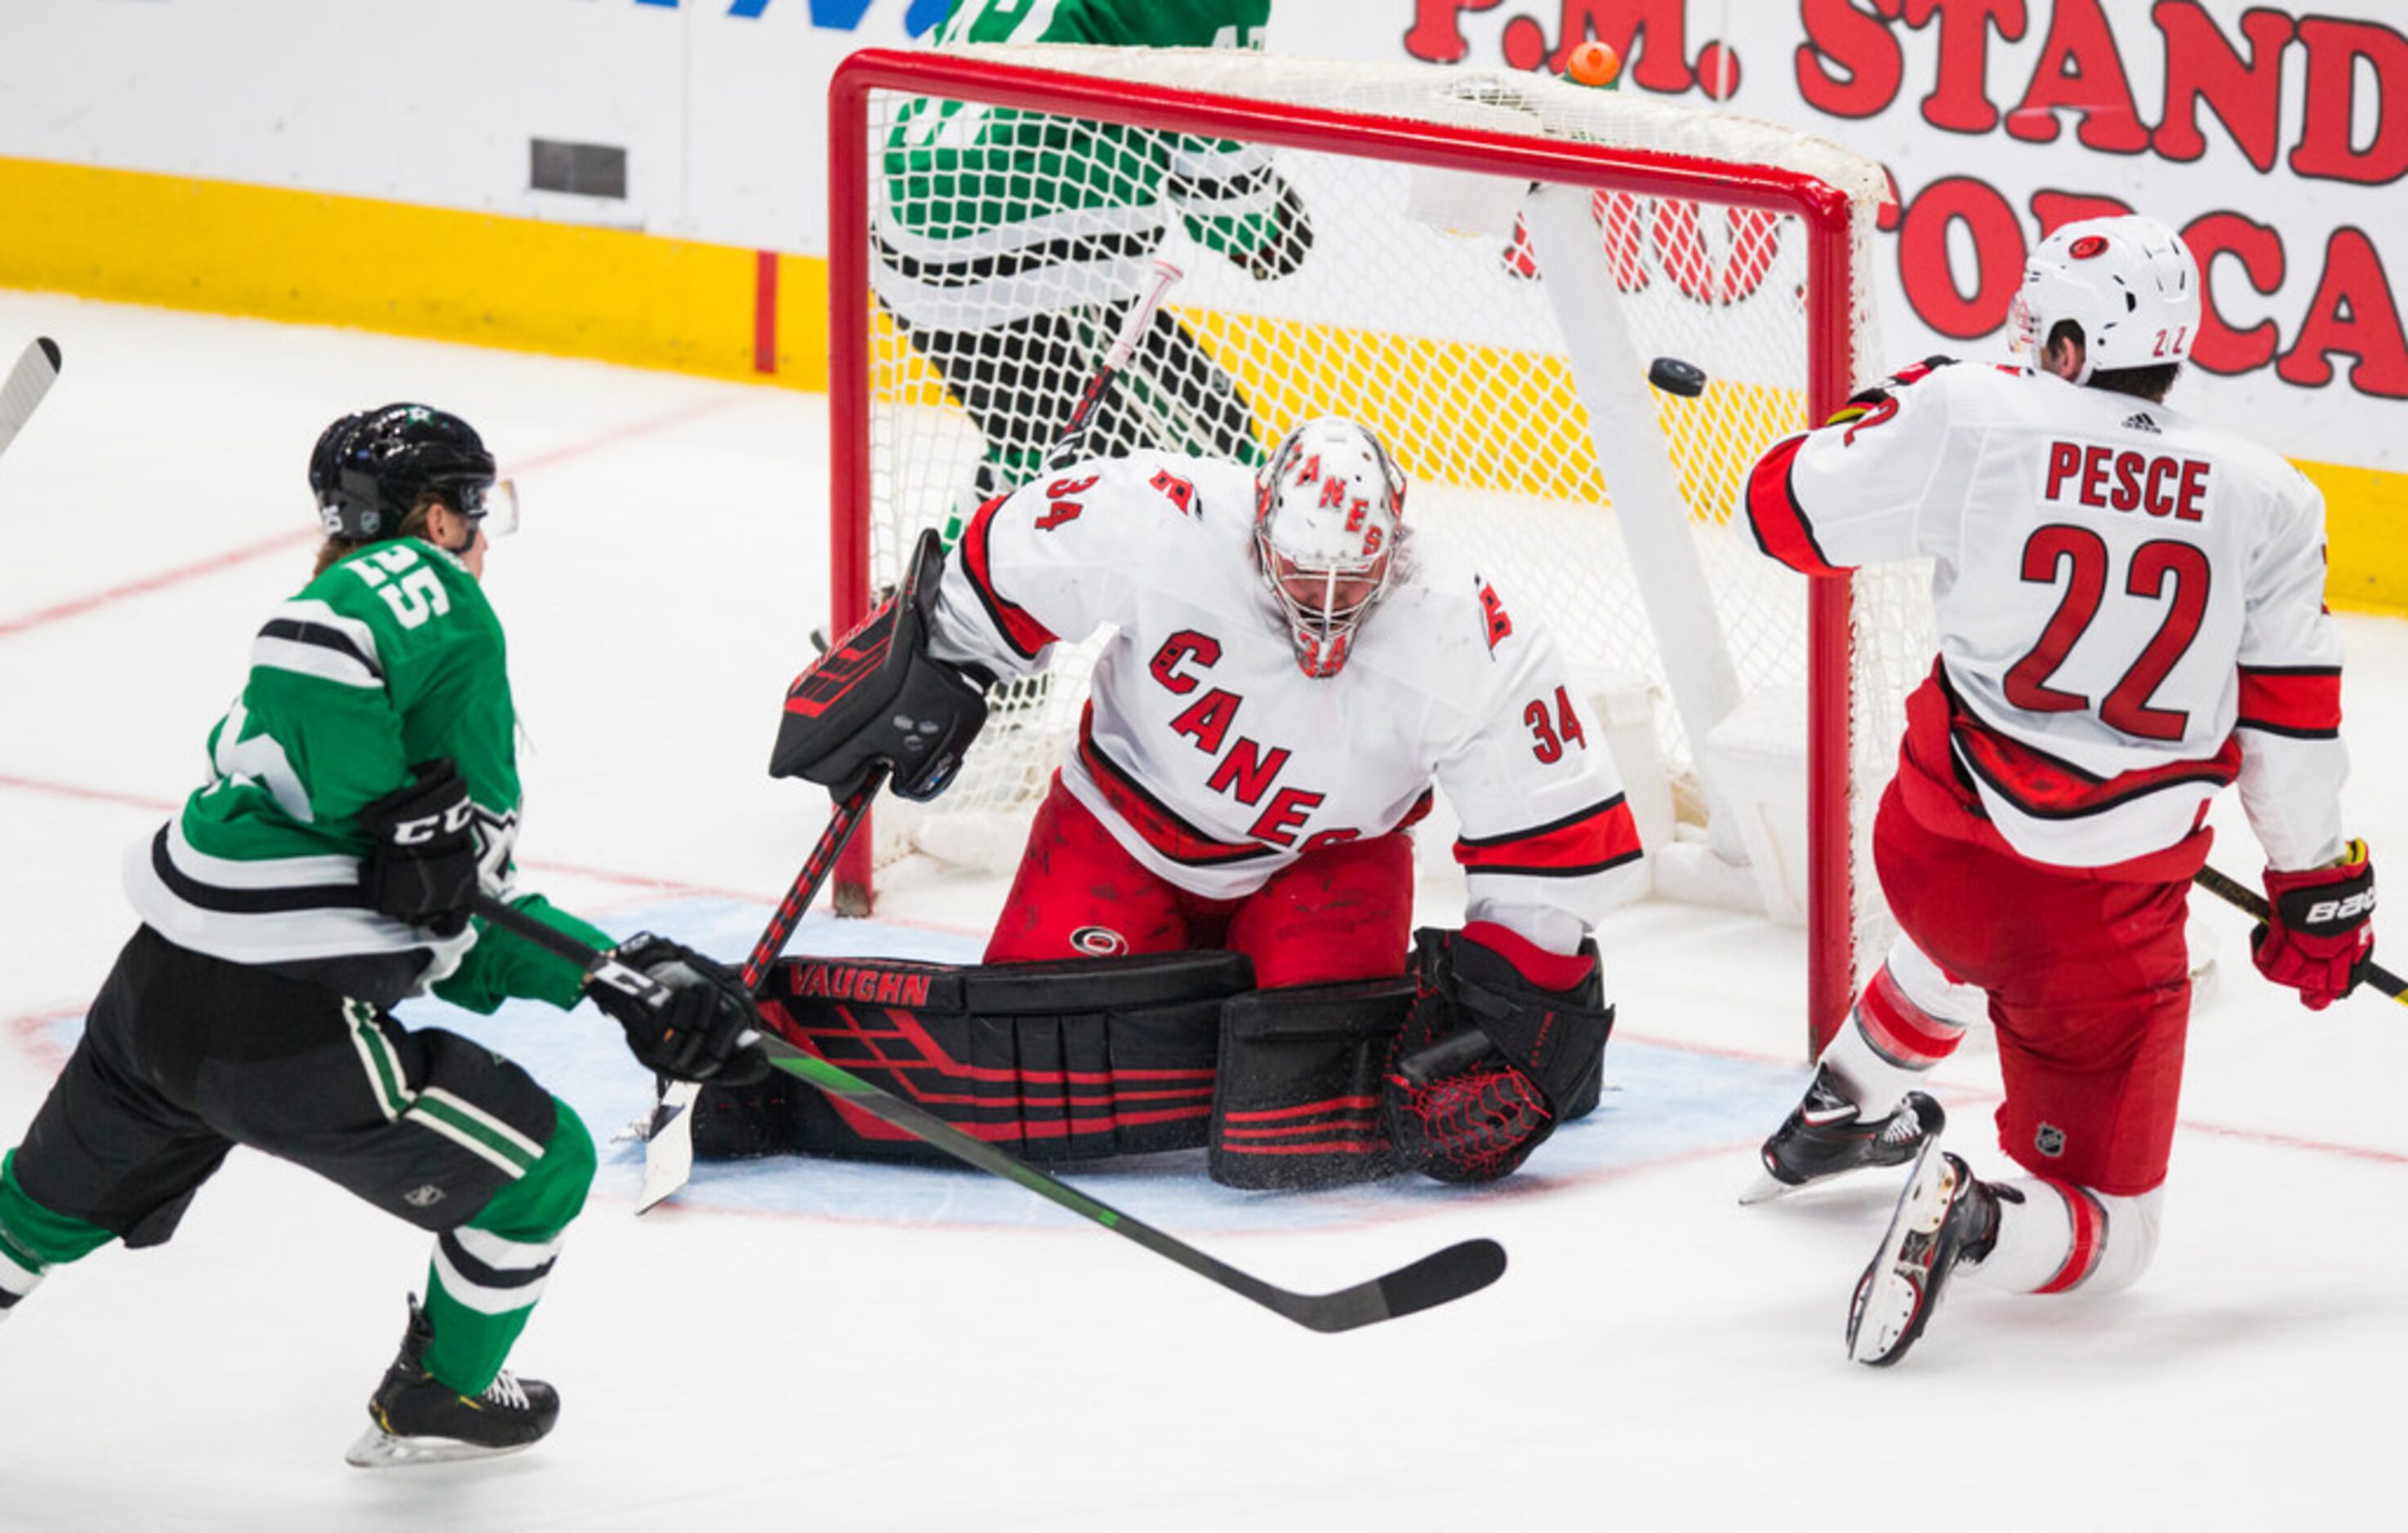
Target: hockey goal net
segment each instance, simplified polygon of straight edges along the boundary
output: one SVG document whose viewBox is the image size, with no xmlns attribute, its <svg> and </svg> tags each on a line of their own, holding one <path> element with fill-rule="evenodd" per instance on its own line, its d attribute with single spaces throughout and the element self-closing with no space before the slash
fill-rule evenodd
<svg viewBox="0 0 2408 1533">
<path fill-rule="evenodd" d="M 836 76 L 830 111 L 834 627 L 841 632 L 879 599 L 922 527 L 954 528 L 984 497 L 1031 479 L 1157 256 L 1183 271 L 1120 389 L 1118 439 L 1246 458 L 1312 414 L 1353 415 L 1380 431 L 1412 480 L 1408 520 L 1472 547 L 1499 587 L 1550 625 L 1605 717 L 1663 888 L 1682 867 L 1757 865 L 1743 883 L 1810 930 L 1810 1037 L 1834 1027 L 1888 932 L 1867 852 L 1871 806 L 1892 763 L 1904 693 L 1931 653 L 1928 598 L 1912 570 L 1809 582 L 1758 554 L 1738 506 L 1746 468 L 1773 441 L 1824 417 L 1883 368 L 1867 255 L 1886 181 L 1878 165 L 1825 141 L 1752 120 L 1516 73 L 1279 58 L 1232 51 L 978 46 L 854 55 Z M 1091 649 L 1078 648 L 1043 678 L 998 689 L 989 726 L 953 789 L 930 807 L 883 803 L 839 873 L 839 908 L 862 910 L 881 872 L 914 853 L 1006 868 L 1076 725 Z M 1695 397 L 1648 386 L 1653 358 L 1692 363 L 1710 381 Z"/>
</svg>

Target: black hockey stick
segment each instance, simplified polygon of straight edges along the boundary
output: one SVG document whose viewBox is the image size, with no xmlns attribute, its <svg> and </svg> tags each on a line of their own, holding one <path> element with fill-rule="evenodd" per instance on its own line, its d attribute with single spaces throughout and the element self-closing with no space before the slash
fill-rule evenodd
<svg viewBox="0 0 2408 1533">
<path fill-rule="evenodd" d="M 1157 256 L 1153 260 L 1151 279 L 1124 316 L 1115 338 L 1071 411 L 1045 461 L 1049 469 L 1060 467 L 1075 459 L 1076 449 L 1092 423 L 1093 416 L 1124 368 L 1131 362 L 1168 290 L 1184 276 L 1180 267 Z"/>
<path fill-rule="evenodd" d="M 2202 867 L 2194 877 L 2195 883 L 2263 924 L 2271 918 L 2271 910 L 2262 895 L 2211 867 Z M 2408 983 L 2384 967 L 2369 962 L 2364 980 L 2372 987 L 2403 1005 L 2408 1005 Z"/>
<path fill-rule="evenodd" d="M 879 766 L 835 806 L 826 827 L 762 933 L 741 970 L 746 990 L 756 993 L 762 980 L 781 953 L 801 918 L 820 890 L 888 775 L 887 767 Z M 664 1085 L 646 1133 L 645 1175 L 635 1212 L 643 1214 L 681 1189 L 691 1178 L 694 1152 L 690 1120 L 683 1123 L 700 1090 L 693 1082 L 672 1082 Z"/>
<path fill-rule="evenodd" d="M 830 1096 L 853 1105 L 964 1163 L 1015 1183 L 1307 1328 L 1325 1333 L 1347 1330 L 1426 1310 L 1487 1287 L 1506 1270 L 1506 1253 L 1494 1239 L 1474 1239 L 1440 1250 L 1379 1278 L 1323 1295 L 1301 1294 L 1266 1282 L 1137 1219 L 977 1139 L 923 1109 L 777 1037 L 763 1034 L 758 1041 L 774 1065 Z M 471 906 L 478 916 L 581 967 L 594 981 L 660 1005 L 666 994 L 652 978 L 480 891 Z"/>
<path fill-rule="evenodd" d="M 0 386 L 0 451 L 6 451 L 57 379 L 64 363 L 59 345 L 48 337 L 38 337 L 27 347 Z"/>
</svg>

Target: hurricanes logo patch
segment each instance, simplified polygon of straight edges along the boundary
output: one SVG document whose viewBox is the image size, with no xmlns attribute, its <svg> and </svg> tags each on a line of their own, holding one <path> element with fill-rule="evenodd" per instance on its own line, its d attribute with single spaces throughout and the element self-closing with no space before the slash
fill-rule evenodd
<svg viewBox="0 0 2408 1533">
<path fill-rule="evenodd" d="M 1121 934 L 1110 928 L 1099 926 L 1083 926 L 1073 931 L 1069 938 L 1070 944 L 1080 952 L 1089 956 L 1105 957 L 1125 955 L 1130 951 L 1127 939 Z"/>
<path fill-rule="evenodd" d="M 2034 1138 L 2034 1145 L 2039 1153 L 2052 1159 L 2061 1157 L 2066 1148 L 2066 1134 L 2060 1129 L 2044 1122 L 2038 1125 Z"/>
</svg>

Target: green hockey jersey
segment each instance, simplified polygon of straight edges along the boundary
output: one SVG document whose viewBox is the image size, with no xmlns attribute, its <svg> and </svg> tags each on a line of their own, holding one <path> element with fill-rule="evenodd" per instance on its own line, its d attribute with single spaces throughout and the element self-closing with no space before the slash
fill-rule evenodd
<svg viewBox="0 0 2408 1533">
<path fill-rule="evenodd" d="M 1283 185 L 1259 151 L 1230 142 L 924 96 L 903 101 L 887 131 L 875 210 L 874 286 L 882 301 L 910 324 L 929 329 L 982 329 L 1073 304 L 1109 304 L 1137 294 L 1173 211 L 1198 244 L 1241 261 L 1281 238 Z M 939 43 L 1052 43 L 1140 47 L 1260 47 L 1270 0 L 957 0 L 936 36 Z"/>
<path fill-rule="evenodd" d="M 208 738 L 208 776 L 174 818 L 128 855 L 126 887 L 140 918 L 174 943 L 231 961 L 272 968 L 381 1006 L 430 987 L 446 999 L 485 1012 L 513 995 L 573 1006 L 582 988 L 576 967 L 480 922 L 449 940 L 366 908 L 357 883 L 369 841 L 357 818 L 363 807 L 411 781 L 411 766 L 447 755 L 456 762 L 477 809 L 485 889 L 510 899 L 521 795 L 503 631 L 477 580 L 452 555 L 418 538 L 372 543 L 331 566 L 272 614 L 254 638 L 244 692 Z M 530 895 L 513 900 L 523 910 L 598 948 L 611 945 L 605 934 Z"/>
</svg>

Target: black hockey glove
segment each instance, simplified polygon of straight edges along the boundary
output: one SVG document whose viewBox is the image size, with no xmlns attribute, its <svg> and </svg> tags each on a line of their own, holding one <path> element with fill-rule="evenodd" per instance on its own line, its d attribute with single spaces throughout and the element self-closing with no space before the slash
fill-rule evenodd
<svg viewBox="0 0 2408 1533">
<path fill-rule="evenodd" d="M 839 798 L 852 793 L 881 766 L 890 769 L 892 791 L 915 802 L 934 798 L 952 781 L 987 713 L 982 680 L 926 653 L 926 637 L 943 567 L 943 547 L 932 530 L 922 533 L 904 588 L 814 661 L 790 686 L 768 770 L 773 777 L 798 777 L 827 786 Z"/>
<path fill-rule="evenodd" d="M 747 1036 L 762 1024 L 753 1000 L 737 974 L 679 943 L 641 932 L 622 942 L 613 953 L 618 961 L 647 975 L 668 993 L 658 1005 L 589 979 L 585 990 L 598 1008 L 622 1024 L 636 1059 L 658 1074 L 678 1080 L 741 1086 L 760 1082 L 769 1071 L 767 1056 Z"/>
<path fill-rule="evenodd" d="M 452 758 L 440 758 L 411 768 L 417 781 L 364 807 L 358 818 L 372 843 L 361 866 L 361 888 L 370 908 L 382 914 L 428 928 L 446 938 L 457 936 L 468 924 L 470 900 L 478 890 L 481 851 L 467 787 Z"/>
<path fill-rule="evenodd" d="M 1456 930 L 1417 932 L 1413 964 L 1417 993 L 1383 1074 L 1384 1115 L 1396 1153 L 1405 1165 L 1440 1181 L 1484 1182 L 1516 1169 L 1564 1118 L 1593 1105 L 1614 1012 L 1602 1003 L 1601 981 L 1594 967 L 1584 982 L 1566 991 L 1543 990 L 1526 981 L 1503 953 Z"/>
</svg>

